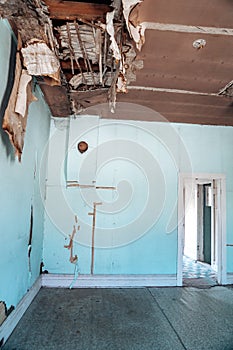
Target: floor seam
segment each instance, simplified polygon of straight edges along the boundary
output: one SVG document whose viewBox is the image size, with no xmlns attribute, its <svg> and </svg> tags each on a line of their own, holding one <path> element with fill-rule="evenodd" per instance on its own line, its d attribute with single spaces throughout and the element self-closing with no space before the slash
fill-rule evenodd
<svg viewBox="0 0 233 350">
<path fill-rule="evenodd" d="M 164 311 L 161 307 L 153 294 L 150 290 L 150 288 L 146 288 L 160 310 L 168 322 L 171 327 L 175 333 L 178 339 L 185 350 L 188 350 L 185 345 L 180 336 L 174 327 Z"/>
</svg>

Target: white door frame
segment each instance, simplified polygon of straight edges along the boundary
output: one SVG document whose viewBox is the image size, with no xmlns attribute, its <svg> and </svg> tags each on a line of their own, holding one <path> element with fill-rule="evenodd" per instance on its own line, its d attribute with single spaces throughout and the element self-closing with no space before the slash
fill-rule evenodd
<svg viewBox="0 0 233 350">
<path fill-rule="evenodd" d="M 209 181 L 217 180 L 220 197 L 218 201 L 219 207 L 217 211 L 218 221 L 219 225 L 217 234 L 218 248 L 218 274 L 217 278 L 219 284 L 226 284 L 226 179 L 224 174 L 202 173 L 179 173 L 178 194 L 178 245 L 177 268 L 177 286 L 182 286 L 183 282 L 182 273 L 183 275 L 183 252 L 185 232 L 185 200 L 184 195 L 185 181 L 192 180 L 194 184 L 199 180 L 204 182 Z"/>
</svg>

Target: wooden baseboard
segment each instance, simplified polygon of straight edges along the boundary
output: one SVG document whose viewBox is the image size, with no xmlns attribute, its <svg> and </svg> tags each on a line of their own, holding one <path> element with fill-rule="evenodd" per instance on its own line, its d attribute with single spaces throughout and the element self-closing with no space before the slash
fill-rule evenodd
<svg viewBox="0 0 233 350">
<path fill-rule="evenodd" d="M 92 275 L 80 275 L 74 282 L 74 276 L 67 274 L 43 274 L 42 277 L 42 287 L 59 288 L 68 288 L 72 285 L 73 288 L 115 288 L 146 287 L 171 286 L 176 286 L 177 282 L 176 275 Z"/>
<path fill-rule="evenodd" d="M 24 314 L 39 291 L 41 287 L 41 276 L 39 276 L 37 280 L 18 304 L 16 307 L 10 314 L 3 323 L 0 328 L 0 340 L 2 346 L 5 343 Z"/>
</svg>

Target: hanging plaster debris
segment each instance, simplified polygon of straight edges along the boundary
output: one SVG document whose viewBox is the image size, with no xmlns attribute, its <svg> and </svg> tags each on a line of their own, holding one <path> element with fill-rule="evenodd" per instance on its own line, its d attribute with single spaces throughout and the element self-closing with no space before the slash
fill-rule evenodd
<svg viewBox="0 0 233 350">
<path fill-rule="evenodd" d="M 28 42 L 26 47 L 21 49 L 22 54 L 24 59 L 24 64 L 27 68 L 27 72 L 31 75 L 38 76 L 46 76 L 52 79 L 51 85 L 61 85 L 60 76 L 60 65 L 59 61 L 52 50 L 46 45 L 46 43 L 40 40 L 33 38 Z"/>
<path fill-rule="evenodd" d="M 106 16 L 106 28 L 108 35 L 109 33 L 111 43 L 110 48 L 112 50 L 113 56 L 116 60 L 116 61 L 120 61 L 121 59 L 121 55 L 120 50 L 116 41 L 115 36 L 115 31 L 113 21 L 115 10 L 111 11 L 113 12 L 108 12 Z"/>
<path fill-rule="evenodd" d="M 136 61 L 136 52 L 132 41 L 124 30 L 124 26 L 118 7 L 122 6 L 120 1 L 112 3 L 115 10 L 106 13 L 105 24 L 99 21 L 93 22 L 89 22 L 81 18 L 77 21 L 69 22 L 55 28 L 59 35 L 60 50 L 59 51 L 59 59 L 68 63 L 62 65 L 66 68 L 70 60 L 72 77 L 68 80 L 70 91 L 70 98 L 73 112 L 77 114 L 81 113 L 86 107 L 82 100 L 88 100 L 88 106 L 102 102 L 107 98 L 113 111 L 115 105 L 117 93 L 126 93 L 128 84 L 132 81 L 136 81 L 136 70 L 143 68 L 142 61 Z M 96 98 L 96 94 L 91 92 L 99 92 L 100 100 Z M 108 87 L 107 97 L 104 91 Z M 130 13 L 132 5 L 129 10 Z"/>
<path fill-rule="evenodd" d="M 54 116 L 68 115 L 72 112 L 76 114 L 81 113 L 88 107 L 101 103 L 109 102 L 112 111 L 114 111 L 117 93 L 127 93 L 127 87 L 131 82 L 136 80 L 136 71 L 143 67 L 142 61 L 137 61 L 134 40 L 138 49 L 143 44 L 139 32 L 140 26 L 131 20 L 131 13 L 141 1 L 137 0 L 114 0 L 111 6 L 104 5 L 102 16 L 100 9 L 97 16 L 94 10 L 92 19 L 90 14 L 88 19 L 81 13 L 72 17 L 56 18 L 51 12 L 54 8 L 49 1 L 33 0 L 27 1 L 19 0 L 15 5 L 13 0 L 9 0 L 4 7 L 0 5 L 3 17 L 10 19 L 21 34 L 23 46 L 19 49 L 23 57 L 24 68 L 29 76 L 23 75 L 22 86 L 32 75 L 36 77 L 41 88 Z M 18 104 L 16 111 L 21 113 L 25 108 L 25 100 L 24 107 L 18 109 Z M 18 153 L 19 157 L 23 151 L 16 145 L 16 149 L 19 148 Z M 15 138 L 13 134 L 12 141 L 16 143 Z M 52 85 L 57 85 L 56 89 Z"/>
<path fill-rule="evenodd" d="M 139 4 L 144 0 L 122 0 L 123 9 L 123 13 L 126 23 L 127 28 L 130 35 L 133 39 L 136 44 L 138 50 L 141 50 L 141 48 L 145 41 L 144 34 L 144 32 L 140 24 L 141 23 L 134 25 L 133 22 L 130 16 L 132 10 Z"/>
<path fill-rule="evenodd" d="M 19 35 L 18 42 L 18 50 L 16 55 L 15 77 L 13 86 L 6 110 L 4 115 L 2 127 L 8 134 L 10 140 L 12 144 L 15 149 L 15 153 L 20 162 L 24 144 L 24 138 L 26 129 L 27 121 L 28 110 L 30 103 L 37 100 L 35 96 L 32 93 L 32 89 L 31 78 L 26 71 L 22 69 L 22 67 L 19 50 L 21 47 L 21 40 Z"/>
</svg>

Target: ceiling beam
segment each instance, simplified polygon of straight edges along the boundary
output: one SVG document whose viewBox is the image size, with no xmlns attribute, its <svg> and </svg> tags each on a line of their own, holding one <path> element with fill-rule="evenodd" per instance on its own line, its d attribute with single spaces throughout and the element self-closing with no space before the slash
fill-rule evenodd
<svg viewBox="0 0 233 350">
<path fill-rule="evenodd" d="M 129 111 L 126 113 L 112 114 L 111 119 L 115 118 L 131 120 L 137 120 L 154 121 L 154 118 L 160 116 L 160 120 L 164 120 L 168 122 L 185 123 L 208 125 L 222 125 L 233 126 L 233 111 L 232 100 L 229 98 L 221 96 L 211 96 L 191 94 L 185 94 L 160 91 L 136 90 L 130 89 L 127 94 L 118 94 L 117 99 L 118 103 L 121 107 L 121 102 L 125 102 L 128 104 L 123 104 L 123 107 L 129 105 Z M 149 108 L 148 112 L 140 113 L 136 111 L 143 107 L 142 106 L 148 107 Z M 132 102 L 135 105 L 131 105 Z"/>
<path fill-rule="evenodd" d="M 51 112 L 52 116 L 57 117 L 69 117 L 71 114 L 70 101 L 69 101 L 66 88 L 62 86 L 52 86 L 45 84 L 42 82 L 38 82 L 41 89 L 44 95 L 45 100 L 49 107 Z"/>
<path fill-rule="evenodd" d="M 169 93 L 184 94 L 194 95 L 207 96 L 217 96 L 220 94 L 213 93 L 209 93 L 199 92 L 187 90 L 174 89 L 166 88 L 160 88 L 144 86 L 128 86 L 127 89 L 130 90 L 142 90 L 146 91 L 163 92 Z"/>
<path fill-rule="evenodd" d="M 49 9 L 51 19 L 66 20 L 74 20 L 79 18 L 83 18 L 91 20 L 98 18 L 104 18 L 107 12 L 111 11 L 112 7 L 108 5 L 104 4 L 89 3 L 81 2 L 70 1 L 50 0 L 44 0 Z"/>
<path fill-rule="evenodd" d="M 164 31 L 169 31 L 185 33 L 206 34 L 214 35 L 218 35 L 233 36 L 233 29 L 231 28 L 221 28 L 213 27 L 195 26 L 176 24 L 159 23 L 151 22 L 144 22 L 139 25 L 142 29 L 142 35 L 143 35 L 146 29 Z"/>
</svg>

